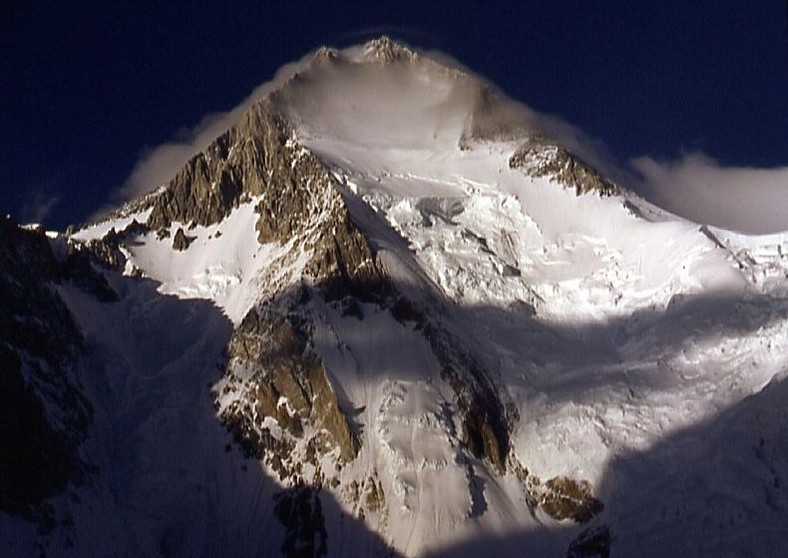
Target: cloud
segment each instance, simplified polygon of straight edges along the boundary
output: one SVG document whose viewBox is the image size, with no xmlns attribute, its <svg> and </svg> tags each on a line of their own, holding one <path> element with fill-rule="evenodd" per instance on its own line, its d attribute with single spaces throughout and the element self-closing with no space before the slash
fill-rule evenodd
<svg viewBox="0 0 788 558">
<path fill-rule="evenodd" d="M 649 157 L 640 157 L 627 166 L 618 163 L 603 144 L 559 117 L 542 113 L 509 98 L 489 82 L 446 54 L 435 50 L 421 51 L 427 58 L 460 71 L 468 77 L 455 80 L 428 71 L 412 72 L 404 67 L 372 65 L 362 67 L 354 64 L 322 65 L 313 69 L 288 92 L 288 104 L 294 111 L 293 118 L 300 118 L 319 133 L 330 127 L 333 134 L 347 134 L 360 143 L 376 141 L 380 137 L 412 147 L 455 132 L 451 124 L 470 114 L 485 121 L 539 131 L 551 137 L 613 180 L 641 194 L 654 203 L 684 218 L 752 234 L 765 233 L 788 229 L 788 168 L 766 170 L 723 166 L 701 153 L 688 154 L 675 161 L 658 161 Z M 169 181 L 186 162 L 234 124 L 254 102 L 279 87 L 297 72 L 306 68 L 315 53 L 309 53 L 299 61 L 283 66 L 272 80 L 259 86 L 232 110 L 206 116 L 193 128 L 181 133 L 172 141 L 144 151 L 129 177 L 113 196 L 113 202 L 121 202 L 150 191 Z M 494 92 L 495 101 L 478 111 L 479 84 Z M 342 50 L 352 59 L 364 53 L 359 45 Z M 377 30 L 361 30 L 364 35 Z M 42 210 L 52 208 L 42 203 Z"/>
<path fill-rule="evenodd" d="M 240 103 L 230 110 L 207 115 L 193 128 L 179 131 L 174 140 L 152 148 L 148 147 L 143 150 L 129 177 L 110 196 L 112 202 L 116 204 L 149 192 L 168 182 L 189 159 L 209 146 L 211 142 L 232 126 L 254 102 L 265 96 L 305 66 L 312 55 L 312 52 L 299 61 L 285 65 L 279 69 L 273 79 L 258 86 Z"/>
<path fill-rule="evenodd" d="M 648 157 L 641 157 L 632 161 L 632 165 L 639 174 L 639 191 L 654 203 L 678 215 L 700 223 L 709 224 L 749 234 L 764 234 L 788 230 L 788 167 L 765 169 L 723 166 L 713 159 L 701 153 L 689 153 L 674 161 L 661 162 Z"/>
<path fill-rule="evenodd" d="M 129 177 L 110 196 L 110 205 L 102 207 L 92 218 L 97 217 L 123 202 L 151 191 L 168 182 L 191 157 L 203 150 L 217 137 L 232 126 L 254 102 L 278 88 L 294 74 L 305 68 L 314 55 L 314 50 L 296 62 L 288 64 L 279 69 L 273 79 L 259 86 L 237 106 L 228 111 L 207 115 L 195 127 L 178 132 L 173 140 L 158 146 L 144 148 Z M 314 98 L 323 99 L 337 95 L 334 89 L 340 90 L 345 103 L 348 95 L 358 95 L 360 88 L 366 90 L 383 106 L 401 104 L 403 97 L 396 94 L 384 95 L 386 102 L 381 101 L 381 95 L 387 89 L 378 82 L 386 82 L 394 93 L 403 92 L 403 83 L 410 83 L 413 76 L 402 75 L 402 70 L 388 68 L 381 74 L 381 67 L 365 69 L 341 67 L 331 69 L 323 67 L 321 73 L 310 80 L 309 105 L 314 105 Z M 496 110 L 500 118 L 516 117 L 519 121 L 528 122 L 554 137 L 590 163 L 611 172 L 615 169 L 601 144 L 590 139 L 579 130 L 557 117 L 541 114 L 501 94 L 500 102 Z M 439 51 L 427 50 L 422 53 L 443 65 L 461 70 L 470 76 L 473 81 L 485 83 L 497 91 L 495 87 L 451 57 Z M 446 110 L 471 110 L 469 91 L 458 85 L 452 103 L 454 107 L 442 107 Z M 408 28 L 385 28 L 400 34 L 418 35 L 418 31 Z M 357 45 L 343 50 L 351 56 L 360 51 Z M 369 34 L 379 32 L 382 28 L 360 30 L 357 34 Z M 354 87 L 353 91 L 348 91 L 348 83 Z"/>
</svg>

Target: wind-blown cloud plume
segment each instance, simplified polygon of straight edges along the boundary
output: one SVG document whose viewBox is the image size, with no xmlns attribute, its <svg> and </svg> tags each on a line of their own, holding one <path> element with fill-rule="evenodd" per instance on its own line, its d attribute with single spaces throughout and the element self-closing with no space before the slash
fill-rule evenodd
<svg viewBox="0 0 788 558">
<path fill-rule="evenodd" d="M 127 180 L 114 194 L 114 201 L 121 202 L 153 190 L 168 181 L 188 160 L 234 124 L 253 103 L 286 83 L 298 72 L 302 78 L 288 86 L 286 108 L 296 123 L 300 121 L 317 133 L 328 128 L 338 137 L 349 134 L 362 143 L 385 137 L 387 141 L 410 147 L 427 146 L 438 139 L 455 137 L 458 122 L 488 130 L 510 130 L 540 133 L 548 136 L 613 180 L 643 195 L 651 201 L 680 216 L 696 221 L 753 234 L 788 229 L 788 168 L 767 170 L 724 167 L 704 155 L 692 154 L 672 162 L 659 162 L 647 156 L 633 160 L 629 166 L 619 164 L 602 143 L 557 116 L 544 114 L 509 98 L 489 82 L 446 54 L 438 51 L 420 51 L 420 62 L 414 65 L 335 63 L 312 64 L 316 53 L 310 53 L 297 62 L 283 66 L 272 80 L 259 86 L 237 106 L 226 112 L 209 115 L 179 139 L 145 151 Z M 340 51 L 346 62 L 363 60 L 366 46 L 358 45 Z"/>
<path fill-rule="evenodd" d="M 264 83 L 254 89 L 251 94 L 235 107 L 225 112 L 210 114 L 202 118 L 199 124 L 190 130 L 178 134 L 178 139 L 144 150 L 129 176 L 120 187 L 111 194 L 112 202 L 120 203 L 153 190 L 170 180 L 181 167 L 193 156 L 208 147 L 210 143 L 234 124 L 253 103 L 268 94 L 305 66 L 313 55 L 309 54 L 299 61 L 285 65 L 279 69 L 272 80 Z"/>
<path fill-rule="evenodd" d="M 606 172 L 614 173 L 616 168 L 600 142 L 593 141 L 580 130 L 557 117 L 543 114 L 508 98 L 493 85 L 446 54 L 436 51 L 424 51 L 422 56 L 450 70 L 459 70 L 468 78 L 451 82 L 452 93 L 446 97 L 446 101 L 435 106 L 432 115 L 425 115 L 423 109 L 417 124 L 424 125 L 424 115 L 430 120 L 461 117 L 474 108 L 474 99 L 481 84 L 495 92 L 495 103 L 490 113 L 483 118 L 513 123 L 517 126 L 540 131 L 553 137 L 578 155 Z M 206 116 L 193 129 L 180 133 L 178 139 L 153 148 L 145 149 L 130 175 L 111 196 L 112 202 L 119 203 L 154 190 L 166 182 L 193 156 L 204 149 L 217 137 L 233 125 L 254 102 L 280 87 L 295 74 L 305 69 L 314 58 L 314 51 L 297 62 L 283 66 L 272 80 L 259 86 L 237 106 L 228 111 Z M 321 116 L 313 114 L 314 99 L 332 99 L 350 105 L 350 97 L 371 96 L 382 116 L 396 114 L 389 124 L 398 125 L 408 124 L 400 116 L 412 113 L 407 105 L 410 99 L 420 103 L 423 99 L 418 96 L 425 92 L 422 74 L 407 75 L 410 70 L 400 67 L 375 65 L 365 68 L 340 65 L 320 65 L 319 70 L 312 70 L 309 80 L 311 89 L 306 92 L 308 103 L 296 98 L 298 110 L 314 117 Z M 342 53 L 356 59 L 363 50 L 362 45 L 345 48 Z"/>
<path fill-rule="evenodd" d="M 641 174 L 641 192 L 656 204 L 676 214 L 694 221 L 730 229 L 749 234 L 762 234 L 788 230 L 788 167 L 765 169 L 722 166 L 714 160 L 700 153 L 693 153 L 671 162 L 659 162 L 649 157 L 640 157 L 632 162 L 633 167 Z"/>
</svg>

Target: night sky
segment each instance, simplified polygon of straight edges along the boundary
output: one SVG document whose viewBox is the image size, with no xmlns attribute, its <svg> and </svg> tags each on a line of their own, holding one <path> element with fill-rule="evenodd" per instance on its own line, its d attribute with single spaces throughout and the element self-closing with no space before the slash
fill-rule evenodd
<svg viewBox="0 0 788 558">
<path fill-rule="evenodd" d="M 556 114 L 604 142 L 621 165 L 640 155 L 669 160 L 697 150 L 725 165 L 771 167 L 788 165 L 788 42 L 786 38 L 786 3 L 781 0 L 585 1 L 443 3 L 361 2 L 353 4 L 294 2 L 123 2 L 77 2 L 0 0 L 0 209 L 22 221 L 39 218 L 56 229 L 87 218 L 124 182 L 142 153 L 198 124 L 203 116 L 232 108 L 283 64 L 320 45 L 347 46 L 385 33 L 414 45 L 444 51 L 500 86 L 507 94 L 539 111 Z"/>
</svg>

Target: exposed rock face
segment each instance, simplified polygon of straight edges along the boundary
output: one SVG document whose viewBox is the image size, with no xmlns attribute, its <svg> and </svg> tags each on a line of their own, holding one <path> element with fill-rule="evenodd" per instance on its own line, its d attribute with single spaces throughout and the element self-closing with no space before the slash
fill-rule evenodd
<svg viewBox="0 0 788 558">
<path fill-rule="evenodd" d="M 412 62 L 418 59 L 418 54 L 410 49 L 386 36 L 369 41 L 365 46 L 365 59 L 371 61 L 387 64 L 398 62 Z"/>
<path fill-rule="evenodd" d="M 93 267 L 94 256 L 87 250 L 78 249 L 72 245 L 70 252 L 61 268 L 61 277 L 82 291 L 92 295 L 100 301 L 109 303 L 118 301 L 118 295 L 110 286 L 105 277 Z"/>
<path fill-rule="evenodd" d="M 591 485 L 586 481 L 579 481 L 565 477 L 555 477 L 544 483 L 538 504 L 552 517 L 559 520 L 570 519 L 580 523 L 586 523 L 603 509 L 602 503 L 593 496 Z"/>
<path fill-rule="evenodd" d="M 509 168 L 521 170 L 530 176 L 537 177 L 549 177 L 552 181 L 573 187 L 578 195 L 585 194 L 591 192 L 604 196 L 609 196 L 618 193 L 618 188 L 612 183 L 606 179 L 597 171 L 562 147 L 542 136 L 533 136 L 524 142 L 516 151 L 509 160 Z"/>
<path fill-rule="evenodd" d="M 486 459 L 499 474 L 507 471 L 507 459 L 510 453 L 509 432 L 510 424 L 517 420 L 516 413 L 508 407 L 480 365 L 469 355 L 464 353 L 461 342 L 431 323 L 424 321 L 423 331 L 442 367 L 442 375 L 451 385 L 457 396 L 457 406 L 461 417 L 462 433 L 462 441 L 473 456 L 480 459 Z"/>
<path fill-rule="evenodd" d="M 176 231 L 176 232 L 173 238 L 173 242 L 172 246 L 174 250 L 181 251 L 187 250 L 196 237 L 186 235 L 182 227 Z"/>
<path fill-rule="evenodd" d="M 290 133 L 285 121 L 274 108 L 271 98 L 267 97 L 251 107 L 244 115 L 239 123 L 216 139 L 208 148 L 191 159 L 176 175 L 164 189 L 152 198 L 153 209 L 146 225 L 153 229 L 167 228 L 172 222 L 191 223 L 207 226 L 221 221 L 241 200 L 267 192 L 275 193 L 280 181 L 290 173 L 283 173 L 292 157 L 285 154 L 288 149 L 286 142 Z"/>
<path fill-rule="evenodd" d="M 385 503 L 385 492 L 376 473 L 373 475 L 369 476 L 365 485 L 365 501 L 367 509 L 375 513 L 384 507 Z"/>
<path fill-rule="evenodd" d="M 333 217 L 330 224 L 333 235 L 320 237 L 315 246 L 315 254 L 306 269 L 307 274 L 317 280 L 320 289 L 328 300 L 334 300 L 346 295 L 351 295 L 362 300 L 378 300 L 388 293 L 388 284 L 383 273 L 377 264 L 375 256 L 366 238 L 352 222 L 346 208 Z"/>
<path fill-rule="evenodd" d="M 305 273 L 327 292 L 342 284 L 369 284 L 379 281 L 380 274 L 376 267 L 372 251 L 363 235 L 354 224 L 337 188 L 336 181 L 314 155 L 298 144 L 288 123 L 276 107 L 278 95 L 274 93 L 252 106 L 238 124 L 213 142 L 206 151 L 195 156 L 155 198 L 151 214 L 146 224 L 149 229 L 162 230 L 174 222 L 208 225 L 221 221 L 243 200 L 260 197 L 255 209 L 260 216 L 257 223 L 258 239 L 261 244 L 273 242 L 283 245 L 293 240 L 312 254 Z M 175 249 L 186 249 L 183 239 L 174 238 Z"/>
<path fill-rule="evenodd" d="M 246 443 L 258 446 L 257 453 L 283 477 L 290 477 L 295 481 L 300 474 L 300 464 L 290 462 L 290 449 L 298 444 L 318 449 L 320 454 L 329 453 L 337 447 L 340 461 L 350 461 L 357 455 L 359 447 L 346 416 L 340 408 L 337 398 L 320 360 L 309 345 L 308 338 L 291 319 L 273 312 L 253 309 L 235 331 L 229 345 L 230 366 L 224 394 L 238 392 L 233 402 L 221 412 L 223 419 L 232 426 L 236 436 Z M 269 438 L 271 428 L 267 419 L 273 419 L 283 434 Z"/>
<path fill-rule="evenodd" d="M 487 458 L 494 467 L 501 473 L 506 472 L 506 457 L 508 449 L 508 432 L 506 428 L 492 426 L 499 420 L 498 413 L 490 408 L 480 405 L 476 401 L 472 401 L 471 405 L 466 411 L 463 423 L 463 439 L 471 453 L 478 458 Z"/>
<path fill-rule="evenodd" d="M 319 64 L 326 62 L 330 62 L 339 60 L 341 56 L 339 52 L 335 49 L 324 46 L 322 46 L 314 53 L 314 61 Z"/>
<path fill-rule="evenodd" d="M 101 238 L 90 240 L 82 244 L 69 243 L 69 249 L 72 253 L 76 251 L 83 251 L 89 254 L 92 261 L 96 262 L 109 269 L 122 270 L 125 266 L 127 258 L 120 246 L 126 242 L 148 232 L 148 227 L 135 219 L 129 225 L 119 232 L 112 228 Z"/>
<path fill-rule="evenodd" d="M 53 288 L 62 272 L 45 235 L 21 229 L 8 218 L 0 216 L 0 306 L 0 444 L 0 509 L 10 513 L 31 515 L 45 499 L 63 491 L 70 480 L 77 480 L 84 468 L 75 451 L 83 439 L 92 416 L 92 409 L 83 396 L 74 372 L 80 351 L 81 338 L 71 315 Z"/>
</svg>

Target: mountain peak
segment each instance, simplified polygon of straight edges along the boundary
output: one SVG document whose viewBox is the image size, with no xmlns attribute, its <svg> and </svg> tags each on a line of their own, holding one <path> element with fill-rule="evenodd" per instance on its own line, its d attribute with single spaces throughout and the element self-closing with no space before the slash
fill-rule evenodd
<svg viewBox="0 0 788 558">
<path fill-rule="evenodd" d="M 288 145 L 309 148 L 313 139 L 330 139 L 364 145 L 386 145 L 418 148 L 434 152 L 458 149 L 468 151 L 495 144 L 514 152 L 527 143 L 530 153 L 547 148 L 547 141 L 535 142 L 528 138 L 545 136 L 545 131 L 537 128 L 529 114 L 486 80 L 443 60 L 437 60 L 385 35 L 361 45 L 340 50 L 322 46 L 286 78 L 249 107 L 238 121 L 201 153 L 196 153 L 163 188 L 130 202 L 109 216 L 116 217 L 154 206 L 152 217 L 158 227 L 166 221 L 165 214 L 178 214 L 188 221 L 206 225 L 226 215 L 243 197 L 259 192 L 263 176 L 253 177 L 262 169 L 259 153 L 265 143 L 268 151 L 288 139 L 294 140 Z M 562 161 L 574 161 L 602 179 L 589 163 L 581 161 L 556 139 L 550 139 L 550 149 L 559 149 Z M 520 165 L 520 171 L 537 177 L 560 172 L 556 165 Z M 556 174 L 556 183 L 563 184 L 569 180 Z M 580 188 L 584 192 L 599 188 Z"/>
<path fill-rule="evenodd" d="M 479 77 L 383 37 L 346 50 L 320 49 L 245 109 L 232 125 L 183 165 L 165 186 L 124 206 L 103 222 L 64 235 L 41 234 L 0 218 L 0 355 L 10 362 L 8 452 L 23 448 L 10 476 L 0 474 L 0 509 L 15 514 L 50 497 L 20 545 L 53 555 L 168 554 L 287 555 L 482 555 L 493 532 L 499 555 L 609 555 L 664 554 L 664 548 L 643 548 L 642 540 L 670 540 L 678 554 L 691 555 L 700 542 L 771 556 L 785 538 L 784 517 L 773 510 L 786 496 L 776 478 L 788 477 L 783 453 L 788 332 L 786 237 L 746 238 L 646 210 L 541 128 L 556 129 Z M 19 499 L 5 497 L 33 468 L 56 480 Z M 51 468 L 43 467 L 58 442 L 63 450 Z M 0 515 L 0 532 L 15 526 Z"/>
<path fill-rule="evenodd" d="M 419 59 L 418 53 L 407 46 L 403 43 L 396 41 L 385 35 L 375 39 L 371 40 L 364 44 L 363 48 L 364 56 L 366 60 L 384 63 L 409 62 L 415 61 Z"/>
</svg>

